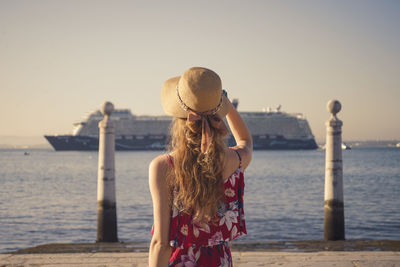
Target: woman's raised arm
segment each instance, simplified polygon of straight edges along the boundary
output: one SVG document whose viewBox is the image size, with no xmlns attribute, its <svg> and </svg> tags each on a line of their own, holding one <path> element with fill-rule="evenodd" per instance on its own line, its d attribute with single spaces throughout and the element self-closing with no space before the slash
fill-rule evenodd
<svg viewBox="0 0 400 267">
<path fill-rule="evenodd" d="M 241 117 L 238 112 L 230 102 L 229 111 L 227 115 L 227 121 L 235 140 L 237 145 L 236 145 L 235 149 L 239 151 L 242 159 L 242 167 L 245 169 L 249 164 L 251 160 L 252 156 L 253 146 L 252 141 L 252 137 L 246 125 Z"/>
</svg>

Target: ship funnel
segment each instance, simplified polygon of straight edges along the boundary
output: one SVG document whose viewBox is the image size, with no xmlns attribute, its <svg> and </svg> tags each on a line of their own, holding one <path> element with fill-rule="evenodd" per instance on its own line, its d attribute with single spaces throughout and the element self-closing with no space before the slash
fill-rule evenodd
<svg viewBox="0 0 400 267">
<path fill-rule="evenodd" d="M 237 111 L 238 103 L 239 103 L 238 99 L 233 99 L 232 102 L 233 106 Z"/>
</svg>

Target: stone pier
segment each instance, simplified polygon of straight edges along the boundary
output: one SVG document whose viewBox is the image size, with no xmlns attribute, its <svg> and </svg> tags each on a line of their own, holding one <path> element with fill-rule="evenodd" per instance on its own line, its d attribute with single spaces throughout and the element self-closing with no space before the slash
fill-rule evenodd
<svg viewBox="0 0 400 267">
<path fill-rule="evenodd" d="M 341 105 L 339 101 L 335 100 L 332 100 L 327 103 L 327 108 L 331 115 L 329 119 L 326 123 L 326 140 L 325 151 L 326 155 L 325 172 L 324 206 L 324 240 L 345 240 L 344 212 L 343 191 L 343 177 L 342 154 L 342 142 L 341 133 L 342 121 L 338 119 L 336 115 L 341 109 Z"/>
<path fill-rule="evenodd" d="M 116 197 L 115 180 L 115 133 L 114 124 L 110 117 L 114 109 L 113 103 L 105 102 L 101 108 L 104 118 L 103 120 L 99 122 L 99 145 L 98 168 L 98 182 L 97 193 L 98 213 L 97 236 L 97 242 L 118 242 L 117 231 Z"/>
</svg>

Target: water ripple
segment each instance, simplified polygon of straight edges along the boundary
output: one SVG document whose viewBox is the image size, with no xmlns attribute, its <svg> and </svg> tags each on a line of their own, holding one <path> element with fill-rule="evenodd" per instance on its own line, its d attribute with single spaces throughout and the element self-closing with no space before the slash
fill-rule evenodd
<svg viewBox="0 0 400 267">
<path fill-rule="evenodd" d="M 94 242 L 96 238 L 97 224 L 97 152 L 57 152 L 49 150 L 31 150 L 29 158 L 17 150 L 0 150 L 0 252 L 10 251 L 20 248 L 53 242 Z M 303 240 L 319 240 L 323 238 L 323 225 L 324 151 L 256 151 L 245 176 L 245 209 L 248 234 L 242 241 Z M 386 148 L 356 149 L 343 152 L 346 239 L 400 239 L 400 168 L 400 149 Z M 121 241 L 149 242 L 152 222 L 152 207 L 147 178 L 148 164 L 159 152 L 117 152 L 116 157 L 116 173 L 118 236 Z"/>
</svg>

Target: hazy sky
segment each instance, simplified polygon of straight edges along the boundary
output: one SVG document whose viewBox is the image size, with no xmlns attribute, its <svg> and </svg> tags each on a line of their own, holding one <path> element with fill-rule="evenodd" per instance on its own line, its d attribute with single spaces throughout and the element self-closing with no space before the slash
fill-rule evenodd
<svg viewBox="0 0 400 267">
<path fill-rule="evenodd" d="M 282 111 L 303 113 L 307 118 L 315 136 L 320 140 L 325 136 L 325 122 L 329 116 L 326 110 L 326 102 L 334 97 L 342 102 L 342 110 L 338 115 L 343 121 L 343 140 L 400 139 L 399 99 L 400 93 L 400 1 L 266 1 L 147 1 L 34 1 L 0 0 L 0 135 L 35 136 L 72 133 L 72 123 L 79 121 L 89 112 L 99 108 L 105 100 L 112 101 L 116 108 L 129 108 L 135 114 L 163 114 L 160 102 L 160 88 L 165 79 L 179 75 L 190 66 L 201 66 L 211 68 L 221 76 L 224 87 L 231 97 L 239 98 L 239 111 L 257 111 L 282 104 Z"/>
</svg>

